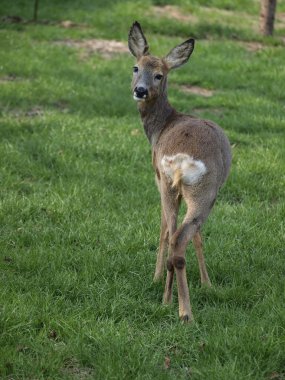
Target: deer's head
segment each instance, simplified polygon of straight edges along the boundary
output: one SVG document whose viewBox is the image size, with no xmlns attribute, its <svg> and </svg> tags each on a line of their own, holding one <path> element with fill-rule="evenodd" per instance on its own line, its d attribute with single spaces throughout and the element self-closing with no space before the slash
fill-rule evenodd
<svg viewBox="0 0 285 380">
<path fill-rule="evenodd" d="M 136 63 L 133 69 L 133 77 L 132 86 L 133 96 L 136 101 L 148 102 L 157 98 L 166 89 L 166 79 L 168 72 L 172 69 L 179 67 L 187 62 L 194 48 L 194 39 L 190 39 L 175 47 L 163 58 L 151 56 L 149 52 L 149 47 L 140 25 L 138 22 L 134 22 L 129 33 L 128 44 L 130 52 L 136 57 Z"/>
</svg>

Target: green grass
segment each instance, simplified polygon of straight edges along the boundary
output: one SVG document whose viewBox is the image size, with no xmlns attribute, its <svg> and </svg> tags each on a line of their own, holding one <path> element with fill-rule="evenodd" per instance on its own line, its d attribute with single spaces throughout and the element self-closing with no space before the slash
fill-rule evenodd
<svg viewBox="0 0 285 380">
<path fill-rule="evenodd" d="M 284 113 L 285 53 L 281 38 L 285 31 L 280 23 L 273 38 L 262 39 L 248 20 L 257 24 L 259 2 L 228 2 L 224 0 L 186 1 L 95 1 L 40 1 L 39 20 L 51 20 L 53 23 L 2 23 L 0 33 L 0 181 L 0 227 L 0 379 L 192 379 L 229 380 L 285 378 L 284 240 L 285 188 Z M 188 250 L 188 275 L 195 322 L 191 326 L 179 323 L 176 290 L 173 307 L 162 306 L 163 284 L 152 284 L 159 233 L 160 204 L 151 166 L 150 148 L 144 135 L 130 91 L 132 57 L 126 54 L 115 55 L 110 61 L 95 53 L 84 57 L 77 49 L 56 45 L 55 41 L 65 39 L 107 38 L 126 41 L 129 26 L 136 18 L 142 22 L 154 54 L 165 54 L 177 43 L 191 35 L 197 38 L 195 51 L 188 65 L 170 75 L 169 99 L 179 110 L 212 119 L 224 128 L 234 146 L 232 172 L 203 230 L 206 257 L 213 288 L 209 290 L 200 287 L 198 268 L 192 246 Z M 196 19 L 193 25 L 150 15 L 151 5 L 176 4 L 184 12 L 192 12 Z M 32 2 L 18 0 L 0 5 L 0 15 L 18 15 L 27 20 L 32 18 Z M 179 84 L 190 84 L 216 90 L 211 98 L 182 93 Z M 248 52 L 244 40 L 263 43 L 263 49 Z M 59 20 L 71 20 L 85 25 L 62 29 Z M 285 6 L 280 2 L 278 12 L 284 12 Z"/>
</svg>

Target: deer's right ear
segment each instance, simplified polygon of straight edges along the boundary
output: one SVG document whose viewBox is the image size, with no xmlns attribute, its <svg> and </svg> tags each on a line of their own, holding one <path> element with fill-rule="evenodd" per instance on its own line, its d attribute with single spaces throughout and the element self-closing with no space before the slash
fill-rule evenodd
<svg viewBox="0 0 285 380">
<path fill-rule="evenodd" d="M 128 44 L 130 52 L 138 59 L 144 55 L 149 55 L 148 50 L 149 48 L 147 42 L 140 25 L 136 20 L 131 27 L 129 33 L 128 40 Z"/>
</svg>

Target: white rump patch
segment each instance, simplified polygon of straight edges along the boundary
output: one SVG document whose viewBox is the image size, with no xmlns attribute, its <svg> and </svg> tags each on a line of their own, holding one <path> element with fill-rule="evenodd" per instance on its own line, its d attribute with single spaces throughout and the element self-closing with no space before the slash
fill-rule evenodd
<svg viewBox="0 0 285 380">
<path fill-rule="evenodd" d="M 163 169 L 164 174 L 172 181 L 173 181 L 176 170 L 181 172 L 181 178 L 182 182 L 186 185 L 192 185 L 198 182 L 202 176 L 206 173 L 207 170 L 205 164 L 199 160 L 195 160 L 190 156 L 186 154 L 179 153 L 173 156 L 164 156 L 161 162 Z"/>
</svg>

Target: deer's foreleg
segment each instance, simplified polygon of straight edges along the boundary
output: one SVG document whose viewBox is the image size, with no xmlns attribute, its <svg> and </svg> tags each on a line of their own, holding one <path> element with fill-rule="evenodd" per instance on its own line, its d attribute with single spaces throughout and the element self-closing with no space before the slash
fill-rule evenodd
<svg viewBox="0 0 285 380">
<path fill-rule="evenodd" d="M 158 282 L 159 281 L 163 278 L 165 262 L 165 258 L 166 250 L 168 246 L 169 233 L 164 211 L 163 208 L 163 204 L 161 207 L 161 223 L 160 240 L 159 249 L 157 255 L 156 267 L 154 277 L 154 282 Z"/>
<path fill-rule="evenodd" d="M 169 241 L 174 234 L 177 228 L 177 220 L 179 207 L 181 200 L 181 196 L 178 196 L 177 192 L 165 183 L 162 183 L 161 189 L 161 193 L 162 207 L 167 224 Z M 168 254 L 167 267 L 167 272 L 165 285 L 165 289 L 163 298 L 163 302 L 167 304 L 172 302 L 172 294 L 174 275 L 174 270 L 172 265 L 169 265 L 172 257 L 172 252 L 169 246 Z"/>
</svg>

